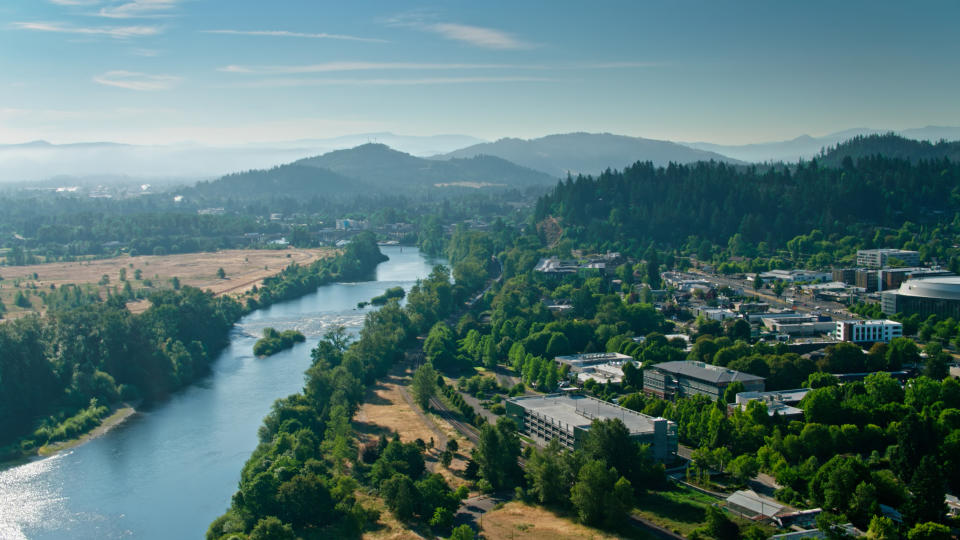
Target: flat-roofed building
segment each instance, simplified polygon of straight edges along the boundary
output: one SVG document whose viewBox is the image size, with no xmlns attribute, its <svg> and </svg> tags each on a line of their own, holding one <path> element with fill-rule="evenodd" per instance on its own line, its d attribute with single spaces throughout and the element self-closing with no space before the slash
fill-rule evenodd
<svg viewBox="0 0 960 540">
<path fill-rule="evenodd" d="M 918 266 L 920 262 L 918 251 L 913 251 L 886 248 L 882 249 L 857 250 L 857 265 L 863 267 L 882 268 L 888 265 L 890 259 L 896 259 L 902 262 L 907 266 Z"/>
<path fill-rule="evenodd" d="M 625 360 L 623 361 L 615 361 L 586 367 L 576 374 L 579 383 L 584 383 L 588 380 L 593 380 L 598 383 L 605 384 L 619 384 L 623 382 L 625 364 L 630 363 L 638 368 L 643 364 L 633 360 Z"/>
<path fill-rule="evenodd" d="M 605 352 L 601 353 L 589 353 L 573 355 L 559 356 L 554 357 L 554 361 L 561 365 L 568 365 L 571 373 L 578 373 L 589 367 L 611 363 L 621 363 L 625 361 L 633 361 L 633 357 L 628 355 L 616 352 Z"/>
<path fill-rule="evenodd" d="M 549 394 L 534 396 L 518 396 L 505 401 L 506 414 L 516 422 L 522 432 L 542 447 L 556 438 L 562 446 L 571 450 L 581 447 L 594 419 L 620 419 L 628 429 L 631 439 L 643 444 L 649 444 L 653 458 L 664 462 L 675 456 L 678 446 L 677 425 L 666 419 L 646 415 L 594 398 L 578 394 Z"/>
<path fill-rule="evenodd" d="M 816 315 L 803 315 L 799 316 L 793 315 L 783 317 L 766 317 L 762 319 L 762 323 L 769 331 L 790 336 L 810 336 L 830 332 L 835 329 L 835 323 L 828 317 Z"/>
<path fill-rule="evenodd" d="M 567 275 L 580 275 L 585 277 L 602 276 L 606 274 L 606 262 L 601 260 L 591 260 L 585 261 L 571 260 L 567 260 L 556 258 L 545 258 L 540 260 L 533 270 L 549 277 L 561 278 Z"/>
<path fill-rule="evenodd" d="M 832 280 L 849 285 L 855 284 L 856 269 L 852 268 L 839 268 L 831 270 Z"/>
<path fill-rule="evenodd" d="M 644 371 L 643 392 L 662 398 L 672 400 L 678 397 L 687 397 L 695 395 L 704 395 L 713 400 L 722 398 L 728 386 L 735 381 L 743 384 L 745 391 L 755 391 L 762 392 L 765 388 L 765 378 L 697 361 L 673 361 L 656 364 Z"/>
<path fill-rule="evenodd" d="M 778 415 L 788 417 L 802 417 L 803 411 L 795 406 L 810 392 L 810 388 L 795 389 L 765 392 L 759 392 L 753 391 L 736 393 L 736 406 L 741 409 L 745 408 L 750 401 L 757 400 L 762 402 L 767 406 L 768 415 L 773 416 Z"/>
<path fill-rule="evenodd" d="M 855 286 L 863 289 L 867 292 L 873 292 L 878 290 L 878 273 L 876 270 L 858 269 L 855 275 Z"/>
<path fill-rule="evenodd" d="M 847 321 L 837 321 L 834 336 L 841 341 L 857 343 L 869 343 L 878 342 L 889 343 L 892 339 L 903 336 L 903 327 L 902 323 L 890 320 L 849 320 Z"/>
<path fill-rule="evenodd" d="M 932 268 L 924 268 L 915 267 L 911 268 L 897 268 L 878 270 L 878 290 L 889 290 L 896 289 L 906 281 L 913 279 L 924 279 L 936 277 L 947 277 L 956 275 L 948 270 L 944 270 L 938 267 Z"/>
<path fill-rule="evenodd" d="M 784 270 L 777 269 L 762 273 L 757 276 L 766 283 L 777 281 L 782 281 L 788 283 L 803 282 L 826 281 L 832 279 L 832 273 L 799 269 L 789 270 Z"/>
</svg>

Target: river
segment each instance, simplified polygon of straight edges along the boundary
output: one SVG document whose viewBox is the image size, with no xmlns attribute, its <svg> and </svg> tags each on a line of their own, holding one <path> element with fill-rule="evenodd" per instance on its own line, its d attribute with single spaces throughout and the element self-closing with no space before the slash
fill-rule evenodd
<svg viewBox="0 0 960 540">
<path fill-rule="evenodd" d="M 310 295 L 253 312 L 241 320 L 231 333 L 230 343 L 213 365 L 211 375 L 147 410 L 141 410 L 103 436 L 52 457 L 0 471 L 0 539 L 178 539 L 203 538 L 209 523 L 228 508 L 231 496 L 236 491 L 242 466 L 257 444 L 257 428 L 275 400 L 302 389 L 303 374 L 310 363 L 310 351 L 327 329 L 344 324 L 352 333 L 359 330 L 368 309 L 356 309 L 357 304 L 398 285 L 408 289 L 419 278 L 427 277 L 433 265 L 416 248 L 389 246 L 380 249 L 391 258 L 377 267 L 375 282 L 327 284 Z M 251 352 L 254 342 L 267 325 L 282 330 L 293 328 L 307 335 L 307 342 L 268 358 L 256 359 Z"/>
</svg>

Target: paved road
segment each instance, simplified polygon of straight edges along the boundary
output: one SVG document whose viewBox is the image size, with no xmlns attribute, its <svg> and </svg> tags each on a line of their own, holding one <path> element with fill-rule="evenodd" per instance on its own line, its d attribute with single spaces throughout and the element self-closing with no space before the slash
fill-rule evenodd
<svg viewBox="0 0 960 540">
<path fill-rule="evenodd" d="M 475 530 L 480 530 L 482 527 L 483 514 L 492 511 L 498 503 L 509 501 L 513 497 L 508 491 L 487 495 L 480 495 L 476 497 L 472 497 L 464 500 L 454 517 L 454 527 L 464 524 L 471 526 Z"/>
<path fill-rule="evenodd" d="M 843 304 L 813 298 L 809 296 L 797 296 L 798 300 L 795 304 L 788 304 L 784 299 L 778 298 L 770 293 L 769 289 L 754 290 L 752 282 L 748 282 L 714 274 L 709 274 L 696 269 L 689 272 L 701 275 L 705 279 L 720 286 L 726 286 L 736 289 L 742 289 L 745 295 L 756 295 L 774 305 L 792 308 L 798 311 L 815 311 L 831 313 L 844 318 L 860 318 L 859 316 L 848 312 Z"/>
</svg>

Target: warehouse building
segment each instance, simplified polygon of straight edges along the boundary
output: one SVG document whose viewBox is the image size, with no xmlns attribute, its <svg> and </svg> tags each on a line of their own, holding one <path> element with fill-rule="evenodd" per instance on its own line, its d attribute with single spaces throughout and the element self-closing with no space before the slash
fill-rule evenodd
<svg viewBox="0 0 960 540">
<path fill-rule="evenodd" d="M 544 395 L 514 397 L 505 401 L 506 414 L 516 422 L 521 432 L 543 446 L 555 438 L 567 449 L 579 448 L 588 433 L 594 419 L 620 419 L 629 431 L 631 439 L 643 444 L 649 444 L 654 458 L 660 461 L 668 461 L 676 454 L 678 446 L 677 425 L 671 421 L 642 414 L 592 397 L 576 394 L 550 394 Z"/>
<path fill-rule="evenodd" d="M 713 400 L 722 398 L 728 386 L 734 382 L 742 382 L 745 391 L 763 392 L 765 388 L 765 378 L 697 361 L 672 361 L 654 365 L 644 372 L 644 384 L 643 389 L 646 394 L 672 400 L 678 397 L 686 397 L 696 395 L 704 395 Z"/>
</svg>

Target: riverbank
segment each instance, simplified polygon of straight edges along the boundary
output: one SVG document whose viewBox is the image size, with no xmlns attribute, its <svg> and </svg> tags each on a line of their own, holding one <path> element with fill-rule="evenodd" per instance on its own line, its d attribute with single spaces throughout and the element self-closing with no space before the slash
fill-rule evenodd
<svg viewBox="0 0 960 540">
<path fill-rule="evenodd" d="M 378 295 L 391 286 L 411 287 L 430 274 L 436 261 L 423 257 L 414 249 L 384 248 L 383 252 L 392 259 L 378 266 L 367 281 L 346 278 L 322 287 L 295 301 L 274 303 L 270 308 L 249 312 L 229 335 L 230 341 L 221 354 L 210 362 L 211 374 L 154 404 L 135 407 L 138 413 L 120 427 L 52 457 L 0 472 L 0 528 L 30 539 L 84 538 L 161 540 L 202 536 L 210 523 L 230 505 L 244 464 L 260 442 L 257 430 L 277 399 L 303 389 L 305 372 L 312 364 L 310 342 L 321 339 L 325 332 L 344 325 L 351 336 L 357 336 L 368 310 L 355 310 L 356 302 Z M 257 359 L 251 349 L 265 327 L 296 328 L 307 336 L 307 343 L 264 359 Z"/>
<path fill-rule="evenodd" d="M 91 430 L 73 439 L 65 440 L 42 446 L 37 451 L 37 457 L 44 458 L 74 447 L 100 436 L 122 423 L 136 413 L 135 405 L 124 403 L 112 410 L 111 414 L 104 418 L 98 426 Z"/>
<path fill-rule="evenodd" d="M 103 435 L 121 424 L 136 413 L 136 407 L 140 405 L 140 401 L 135 403 L 122 403 L 112 407 L 109 414 L 101 420 L 96 427 L 76 437 L 41 446 L 28 453 L 24 453 L 8 459 L 0 460 L 0 470 L 5 470 L 32 462 L 50 457 L 65 450 L 73 448 Z"/>
</svg>

